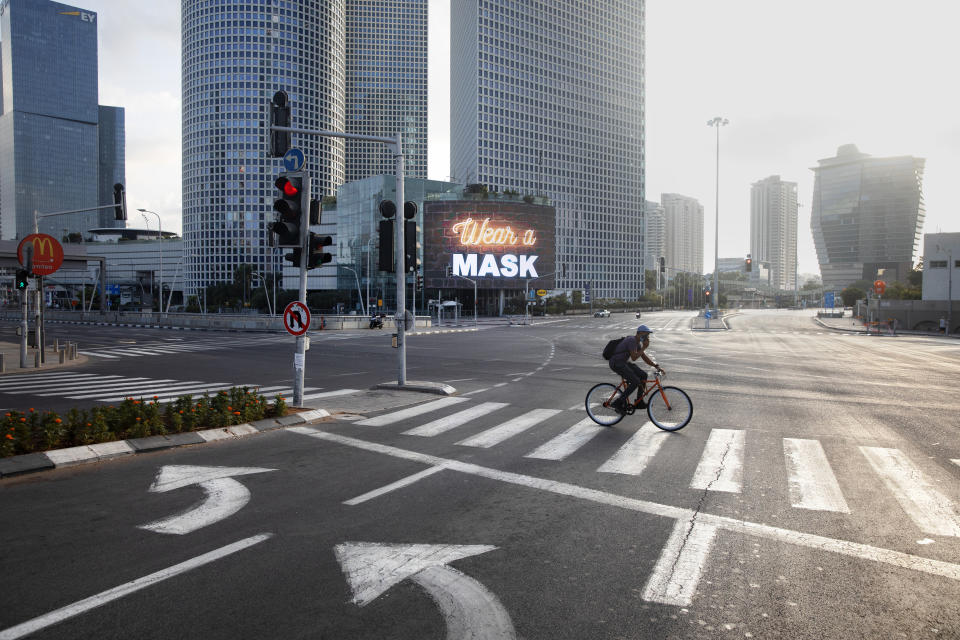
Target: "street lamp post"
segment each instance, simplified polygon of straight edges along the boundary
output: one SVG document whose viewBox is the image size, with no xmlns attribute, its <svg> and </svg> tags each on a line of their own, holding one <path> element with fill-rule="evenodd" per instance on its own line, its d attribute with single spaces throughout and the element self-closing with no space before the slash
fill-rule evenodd
<svg viewBox="0 0 960 640">
<path fill-rule="evenodd" d="M 160 217 L 158 213 L 141 208 L 137 210 L 143 214 L 150 213 L 157 216 L 158 222 L 158 239 L 160 242 L 160 246 L 158 251 L 159 255 L 159 282 L 160 294 L 158 300 L 158 309 L 162 314 L 163 310 L 162 297 L 163 297 L 162 282 L 163 261 L 162 232 L 162 225 Z"/>
<path fill-rule="evenodd" d="M 358 291 L 358 297 L 362 297 L 363 293 L 361 289 L 359 279 L 356 271 L 353 269 L 344 265 L 337 265 L 344 269 L 350 271 L 354 274 L 356 280 Z M 361 309 L 365 317 L 367 315 L 367 311 L 362 299 L 361 300 Z"/>
<path fill-rule="evenodd" d="M 453 275 L 455 277 L 471 281 L 474 287 L 474 305 L 475 326 L 478 326 L 477 305 L 478 301 L 477 294 L 477 281 L 463 276 L 457 275 Z"/>
<path fill-rule="evenodd" d="M 715 221 L 715 259 L 713 299 L 714 307 L 714 315 L 718 317 L 718 303 L 719 297 L 718 282 L 719 284 L 718 275 L 719 268 L 718 249 L 719 225 L 719 137 L 720 127 L 728 125 L 729 121 L 726 118 L 716 117 L 707 122 L 707 125 L 716 128 L 716 195 L 715 204 L 716 208 Z"/>
</svg>

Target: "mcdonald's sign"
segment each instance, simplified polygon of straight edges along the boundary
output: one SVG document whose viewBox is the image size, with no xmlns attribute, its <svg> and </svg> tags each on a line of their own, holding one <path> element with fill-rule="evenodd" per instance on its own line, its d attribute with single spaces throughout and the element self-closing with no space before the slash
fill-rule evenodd
<svg viewBox="0 0 960 640">
<path fill-rule="evenodd" d="M 54 273 L 62 266 L 64 259 L 64 253 L 61 244 L 53 237 L 47 234 L 30 234 L 19 243 L 17 253 L 18 259 L 21 265 L 26 266 L 26 258 L 24 250 L 28 244 L 32 244 L 33 249 L 32 266 L 32 274 L 39 276 L 45 276 Z"/>
</svg>

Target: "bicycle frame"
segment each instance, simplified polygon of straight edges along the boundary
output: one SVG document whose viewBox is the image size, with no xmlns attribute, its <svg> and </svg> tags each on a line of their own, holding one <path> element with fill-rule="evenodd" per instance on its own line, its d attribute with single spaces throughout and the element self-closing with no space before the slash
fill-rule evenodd
<svg viewBox="0 0 960 640">
<path fill-rule="evenodd" d="M 655 372 L 653 379 L 645 380 L 643 384 L 642 393 L 638 394 L 637 400 L 632 403 L 633 407 L 637 407 L 640 400 L 645 398 L 649 395 L 656 389 L 661 395 L 667 408 L 672 410 L 667 396 L 663 391 L 660 381 L 660 372 Z M 629 384 L 626 379 L 622 379 L 614 392 L 604 405 L 608 407 L 618 393 L 623 394 Z"/>
</svg>

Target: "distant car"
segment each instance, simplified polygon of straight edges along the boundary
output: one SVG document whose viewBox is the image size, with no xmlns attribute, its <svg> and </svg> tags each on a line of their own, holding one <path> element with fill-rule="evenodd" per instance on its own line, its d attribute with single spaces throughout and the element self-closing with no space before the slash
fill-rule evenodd
<svg viewBox="0 0 960 640">
<path fill-rule="evenodd" d="M 607 310 L 604 309 L 594 312 L 594 317 L 600 318 L 605 317 L 610 317 L 611 313 Z"/>
</svg>

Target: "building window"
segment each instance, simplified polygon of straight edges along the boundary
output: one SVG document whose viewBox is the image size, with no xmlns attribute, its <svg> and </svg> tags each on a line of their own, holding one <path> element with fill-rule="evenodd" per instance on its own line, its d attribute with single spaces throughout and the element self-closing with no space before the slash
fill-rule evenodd
<svg viewBox="0 0 960 640">
<path fill-rule="evenodd" d="M 930 260 L 930 268 L 947 268 L 947 260 Z M 960 261 L 956 262 L 960 263 Z"/>
</svg>

